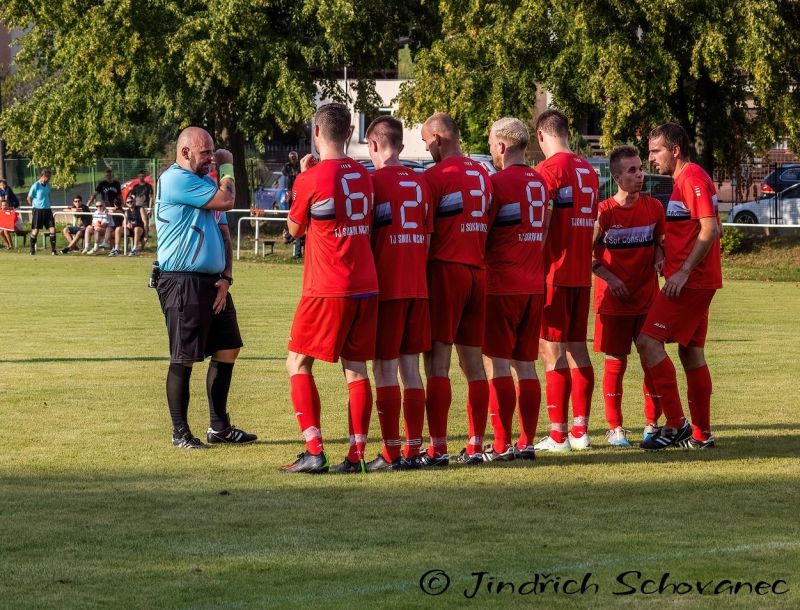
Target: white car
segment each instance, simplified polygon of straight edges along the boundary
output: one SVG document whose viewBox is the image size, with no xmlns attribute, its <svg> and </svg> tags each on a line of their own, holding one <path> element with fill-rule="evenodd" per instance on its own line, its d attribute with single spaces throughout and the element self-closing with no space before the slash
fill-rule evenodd
<svg viewBox="0 0 800 610">
<path fill-rule="evenodd" d="M 729 221 L 739 224 L 769 224 L 800 225 L 800 183 L 787 188 L 776 196 L 768 196 L 757 200 L 745 202 L 733 206 L 729 214 Z"/>
</svg>

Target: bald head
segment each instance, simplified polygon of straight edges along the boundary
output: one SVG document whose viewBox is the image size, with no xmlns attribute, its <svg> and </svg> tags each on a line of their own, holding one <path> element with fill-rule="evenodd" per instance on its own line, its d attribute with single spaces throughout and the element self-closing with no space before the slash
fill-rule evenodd
<svg viewBox="0 0 800 610">
<path fill-rule="evenodd" d="M 459 141 L 459 131 L 457 125 L 449 114 L 440 112 L 432 115 L 426 120 L 422 127 L 422 137 L 426 144 L 427 148 L 436 163 L 446 158 L 453 156 L 461 155 L 461 151 Z"/>
<path fill-rule="evenodd" d="M 205 176 L 209 171 L 213 158 L 214 146 L 212 136 L 205 130 L 196 126 L 191 126 L 184 129 L 179 135 L 176 147 L 176 163 L 185 169 L 189 170 L 201 176 Z"/>
</svg>

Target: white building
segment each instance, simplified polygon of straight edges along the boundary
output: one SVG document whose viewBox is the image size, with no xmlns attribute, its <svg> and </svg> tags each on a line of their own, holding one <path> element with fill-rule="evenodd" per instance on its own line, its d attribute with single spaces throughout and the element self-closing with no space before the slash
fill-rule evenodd
<svg viewBox="0 0 800 610">
<path fill-rule="evenodd" d="M 366 130 L 370 123 L 377 115 L 368 116 L 364 113 L 356 111 L 352 100 L 349 104 L 353 119 L 354 131 L 348 150 L 348 155 L 355 159 L 365 159 L 369 158 L 365 134 Z M 426 149 L 421 134 L 421 124 L 416 124 L 409 127 L 404 124 L 404 149 L 401 157 L 405 159 L 420 160 L 427 160 L 431 158 L 430 153 Z M 392 79 L 390 80 L 376 80 L 376 91 L 382 101 L 378 115 L 394 115 L 398 109 L 394 100 L 398 95 L 400 87 L 406 80 Z M 354 98 L 353 89 L 354 80 L 338 80 L 339 86 Z M 317 97 L 317 108 L 331 101 L 330 99 Z"/>
</svg>

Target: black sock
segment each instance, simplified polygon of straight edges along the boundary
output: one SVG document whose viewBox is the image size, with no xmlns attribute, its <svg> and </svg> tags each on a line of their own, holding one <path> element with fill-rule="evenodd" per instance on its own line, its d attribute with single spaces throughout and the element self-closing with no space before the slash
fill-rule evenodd
<svg viewBox="0 0 800 610">
<path fill-rule="evenodd" d="M 57 239 L 55 234 L 51 232 L 50 237 L 51 252 L 56 252 L 56 243 Z"/>
<path fill-rule="evenodd" d="M 227 412 L 227 403 L 234 363 L 228 363 L 211 360 L 208 370 L 206 383 L 209 407 L 210 419 L 211 428 L 216 431 L 220 431 L 230 426 L 230 422 Z"/>
<path fill-rule="evenodd" d="M 35 235 L 31 234 L 30 239 L 30 250 L 32 254 L 35 253 L 36 249 L 36 240 L 38 237 L 38 235 L 34 236 Z"/>
<path fill-rule="evenodd" d="M 184 427 L 188 429 L 187 419 L 190 394 L 190 379 L 192 371 L 192 367 L 187 367 L 180 363 L 170 363 L 166 384 L 167 399 L 174 430 L 177 430 Z"/>
</svg>

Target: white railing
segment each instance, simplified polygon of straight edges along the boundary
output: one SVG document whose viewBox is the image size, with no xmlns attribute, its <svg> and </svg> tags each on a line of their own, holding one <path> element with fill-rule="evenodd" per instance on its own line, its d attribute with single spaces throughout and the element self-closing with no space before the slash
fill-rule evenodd
<svg viewBox="0 0 800 610">
<path fill-rule="evenodd" d="M 70 207 L 66 206 L 51 206 L 53 215 L 70 215 L 75 216 L 92 214 L 92 212 L 87 212 L 77 211 Z M 108 213 L 109 216 L 122 219 L 123 237 L 123 255 L 127 255 L 127 247 L 128 233 L 127 224 L 125 220 L 126 217 L 124 213 L 116 212 Z M 25 213 L 33 216 L 33 206 L 21 206 L 17 210 L 20 214 Z M 49 233 L 39 229 L 38 235 L 42 235 L 42 247 L 46 247 L 46 235 Z"/>
<path fill-rule="evenodd" d="M 258 255 L 259 241 L 259 227 L 261 222 L 285 223 L 288 216 L 288 210 L 264 210 L 264 214 L 270 214 L 266 216 L 245 216 L 238 219 L 237 224 L 237 236 L 236 257 L 239 261 L 241 254 L 241 238 L 242 222 L 246 220 L 255 221 L 254 246 L 254 254 Z"/>
</svg>

